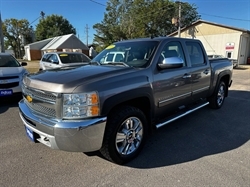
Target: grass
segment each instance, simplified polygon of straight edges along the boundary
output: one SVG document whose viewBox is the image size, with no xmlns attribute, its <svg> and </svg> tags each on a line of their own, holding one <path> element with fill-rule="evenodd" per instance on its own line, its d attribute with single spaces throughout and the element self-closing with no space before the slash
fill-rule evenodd
<svg viewBox="0 0 250 187">
<path fill-rule="evenodd" d="M 38 60 L 34 61 L 28 61 L 20 59 L 17 60 L 20 62 L 27 62 L 27 66 L 24 66 L 24 68 L 28 70 L 30 73 L 34 73 L 39 71 L 39 61 Z"/>
<path fill-rule="evenodd" d="M 39 71 L 38 68 L 33 68 L 23 67 L 26 69 L 31 73 L 35 73 Z"/>
</svg>

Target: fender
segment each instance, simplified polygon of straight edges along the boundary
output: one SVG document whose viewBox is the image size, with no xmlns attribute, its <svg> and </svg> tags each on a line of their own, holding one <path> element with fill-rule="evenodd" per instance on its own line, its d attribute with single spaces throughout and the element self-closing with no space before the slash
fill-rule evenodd
<svg viewBox="0 0 250 187">
<path fill-rule="evenodd" d="M 228 87 L 230 87 L 232 82 L 231 77 L 232 79 L 232 72 L 229 70 L 225 70 L 221 72 L 220 72 L 217 77 L 217 79 L 215 76 L 212 84 L 212 88 L 210 90 L 211 93 L 209 94 L 212 95 L 214 93 L 215 89 L 221 80 L 224 76 L 229 76 L 229 78 L 228 82 L 225 82 Z M 226 93 L 226 97 L 228 94 L 229 93 Z M 214 81 L 215 80 L 217 81 Z"/>
<path fill-rule="evenodd" d="M 101 115 L 104 116 L 108 114 L 114 107 L 120 105 L 124 103 L 128 103 L 134 99 L 142 98 L 142 100 L 145 99 L 144 103 L 139 103 L 142 105 L 148 105 L 149 103 L 148 110 L 150 110 L 150 114 L 153 114 L 154 112 L 154 105 L 153 107 L 154 100 L 152 91 L 150 87 L 139 87 L 141 88 L 137 88 L 126 91 L 110 97 L 103 102 L 103 105 Z M 145 103 L 145 101 L 148 101 L 148 103 Z M 131 103 L 134 104 L 136 103 Z"/>
</svg>

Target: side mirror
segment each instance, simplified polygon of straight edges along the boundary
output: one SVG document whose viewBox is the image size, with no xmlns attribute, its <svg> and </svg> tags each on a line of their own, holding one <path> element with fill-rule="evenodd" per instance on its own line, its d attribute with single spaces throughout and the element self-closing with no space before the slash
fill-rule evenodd
<svg viewBox="0 0 250 187">
<path fill-rule="evenodd" d="M 27 66 L 27 62 L 21 62 L 21 66 Z"/>
<path fill-rule="evenodd" d="M 161 69 L 165 69 L 178 68 L 183 67 L 184 62 L 182 58 L 178 57 L 171 57 L 167 58 L 163 58 L 165 59 L 161 62 L 163 63 L 158 63 L 158 67 Z"/>
</svg>

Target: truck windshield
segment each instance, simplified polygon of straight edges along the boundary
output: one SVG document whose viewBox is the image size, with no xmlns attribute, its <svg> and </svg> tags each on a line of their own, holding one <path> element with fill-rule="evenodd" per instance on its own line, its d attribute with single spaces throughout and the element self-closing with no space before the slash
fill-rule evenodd
<svg viewBox="0 0 250 187">
<path fill-rule="evenodd" d="M 11 55 L 0 55 L 0 67 L 19 67 L 21 66 L 19 62 Z"/>
<path fill-rule="evenodd" d="M 148 66 L 149 62 L 153 55 L 159 43 L 158 41 L 135 41 L 131 42 L 122 42 L 113 44 L 109 46 L 95 57 L 95 58 L 90 61 L 94 62 L 98 62 L 103 65 L 124 65 L 140 68 L 144 68 Z"/>
</svg>

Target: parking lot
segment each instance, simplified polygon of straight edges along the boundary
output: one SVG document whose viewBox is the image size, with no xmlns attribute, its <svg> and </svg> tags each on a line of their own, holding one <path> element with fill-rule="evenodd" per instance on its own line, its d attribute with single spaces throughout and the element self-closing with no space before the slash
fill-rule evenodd
<svg viewBox="0 0 250 187">
<path fill-rule="evenodd" d="M 56 150 L 52 150 L 41 144 L 32 143 L 27 137 L 22 123 L 18 113 L 18 105 L 16 100 L 0 100 L 0 186 L 4 187 L 39 186 L 71 187 L 88 186 L 176 186 L 190 186 L 237 187 L 235 186 L 250 187 L 250 67 L 234 69 L 233 83 L 223 107 L 219 110 L 213 110 L 207 107 L 197 111 L 156 131 L 148 140 L 146 145 L 140 155 L 133 161 L 123 166 L 116 165 L 104 159 L 98 154 L 71 153 Z"/>
</svg>

